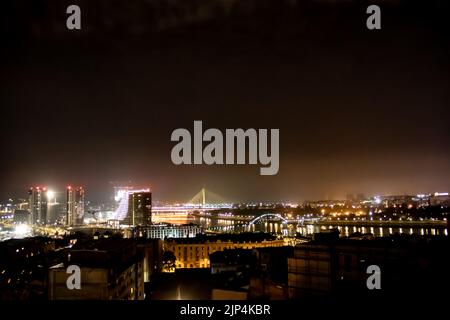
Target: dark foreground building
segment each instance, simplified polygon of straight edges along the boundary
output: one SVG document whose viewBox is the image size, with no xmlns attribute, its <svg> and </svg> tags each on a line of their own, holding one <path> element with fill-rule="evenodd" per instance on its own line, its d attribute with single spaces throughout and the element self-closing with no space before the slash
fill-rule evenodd
<svg viewBox="0 0 450 320">
<path fill-rule="evenodd" d="M 328 235 L 318 235 L 313 241 L 295 246 L 292 258 L 288 258 L 288 273 L 289 299 L 331 299 L 335 300 L 381 296 L 385 299 L 397 299 L 439 296 L 442 289 L 447 290 L 449 286 L 448 273 L 450 265 L 448 256 L 449 240 L 445 237 L 432 237 L 428 238 L 405 235 L 396 235 L 388 237 L 371 239 L 359 239 L 339 238 L 338 234 L 329 233 Z M 381 290 L 369 289 L 366 281 L 374 273 L 368 271 L 369 266 L 375 266 L 380 268 Z"/>
<path fill-rule="evenodd" d="M 116 299 L 127 300 L 144 300 L 144 256 L 142 252 L 138 250 L 136 240 L 132 239 L 103 239 L 79 245 L 65 251 L 63 257 L 63 261 L 49 269 L 49 300 L 87 300 L 91 299 L 106 300 Z M 81 279 L 79 288 L 70 288 L 67 284 L 68 278 L 73 272 L 68 273 L 69 266 L 75 266 L 80 269 Z"/>
<path fill-rule="evenodd" d="M 46 295 L 47 269 L 53 258 L 52 253 L 55 249 L 55 241 L 49 238 L 43 237 L 31 237 L 33 238 L 15 239 L 8 240 L 0 243 L 0 300 L 46 300 Z"/>
</svg>

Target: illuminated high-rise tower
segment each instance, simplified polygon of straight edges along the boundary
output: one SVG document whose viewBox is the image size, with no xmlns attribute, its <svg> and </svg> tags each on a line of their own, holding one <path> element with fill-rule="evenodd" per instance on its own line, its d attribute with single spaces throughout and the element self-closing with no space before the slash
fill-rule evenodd
<svg viewBox="0 0 450 320">
<path fill-rule="evenodd" d="M 150 189 L 145 189 L 141 190 L 128 190 L 123 196 L 116 211 L 115 215 L 116 219 L 120 220 L 123 224 L 132 225 L 147 225 L 151 224 L 151 217 L 152 201 Z"/>
<path fill-rule="evenodd" d="M 83 224 L 84 210 L 84 190 L 82 187 L 74 188 L 68 185 L 66 194 L 67 194 L 66 222 L 67 226 L 74 226 Z"/>
<path fill-rule="evenodd" d="M 152 201 L 150 189 L 146 189 L 136 190 L 130 188 L 122 193 L 120 201 L 118 201 L 118 207 L 115 212 L 114 217 L 120 221 L 124 224 L 131 225 L 146 225 L 151 224 L 151 217 Z"/>
<path fill-rule="evenodd" d="M 44 186 L 43 188 L 39 187 L 31 187 L 28 192 L 29 196 L 29 208 L 31 213 L 32 219 L 32 224 L 47 224 L 47 201 L 48 203 L 47 194 L 47 190 Z"/>
<path fill-rule="evenodd" d="M 129 201 L 128 214 L 125 220 L 125 224 L 136 225 L 147 225 L 151 224 L 151 212 L 152 204 L 151 193 L 148 189 L 144 191 L 133 192 L 129 194 Z"/>
</svg>

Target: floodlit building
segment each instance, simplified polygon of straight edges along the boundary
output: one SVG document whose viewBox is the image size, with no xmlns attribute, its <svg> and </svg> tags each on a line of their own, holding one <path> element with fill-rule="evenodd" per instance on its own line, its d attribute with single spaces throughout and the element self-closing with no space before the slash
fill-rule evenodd
<svg viewBox="0 0 450 320">
<path fill-rule="evenodd" d="M 161 223 L 162 224 L 152 224 L 154 225 L 141 226 L 135 229 L 136 236 L 140 237 L 144 237 L 150 239 L 154 239 L 158 238 L 163 240 L 167 238 L 185 238 L 189 237 L 193 238 L 199 234 L 203 233 L 203 229 L 201 226 L 194 224 L 189 224 L 177 225 Z"/>
<path fill-rule="evenodd" d="M 209 255 L 217 251 L 222 251 L 226 249 L 252 249 L 264 247 L 279 247 L 284 245 L 284 240 L 276 237 L 270 234 L 262 233 L 244 233 L 240 234 L 229 234 L 207 235 L 199 235 L 194 238 L 180 238 L 168 239 L 164 241 L 164 250 L 173 252 L 176 258 L 176 268 L 210 268 L 210 263 Z"/>
</svg>

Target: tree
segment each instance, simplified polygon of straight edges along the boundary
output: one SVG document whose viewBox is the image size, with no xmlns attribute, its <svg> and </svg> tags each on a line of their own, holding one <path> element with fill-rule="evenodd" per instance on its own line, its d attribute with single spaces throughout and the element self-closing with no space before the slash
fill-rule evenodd
<svg viewBox="0 0 450 320">
<path fill-rule="evenodd" d="M 174 272 L 175 270 L 175 266 L 176 258 L 173 252 L 171 251 L 164 251 L 163 256 L 162 262 L 163 264 L 163 271 L 166 272 Z"/>
</svg>

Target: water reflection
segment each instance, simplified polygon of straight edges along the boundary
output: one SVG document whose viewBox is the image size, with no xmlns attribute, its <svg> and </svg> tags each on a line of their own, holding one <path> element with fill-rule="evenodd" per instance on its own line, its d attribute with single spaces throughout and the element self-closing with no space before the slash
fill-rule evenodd
<svg viewBox="0 0 450 320">
<path fill-rule="evenodd" d="M 250 225 L 244 221 L 190 217 L 178 223 L 196 223 L 211 231 L 224 232 L 266 232 L 288 236 L 298 234 L 305 236 L 311 235 L 325 229 L 333 228 L 337 228 L 343 236 L 348 236 L 354 233 L 358 233 L 365 234 L 370 233 L 377 237 L 381 237 L 406 232 L 407 234 L 428 235 L 443 235 L 448 236 L 448 228 L 415 227 L 411 227 L 405 230 L 400 227 L 371 227 L 354 225 L 344 226 L 322 226 L 315 224 L 301 225 L 303 224 L 284 224 L 280 222 L 269 222 L 267 221 Z"/>
</svg>

